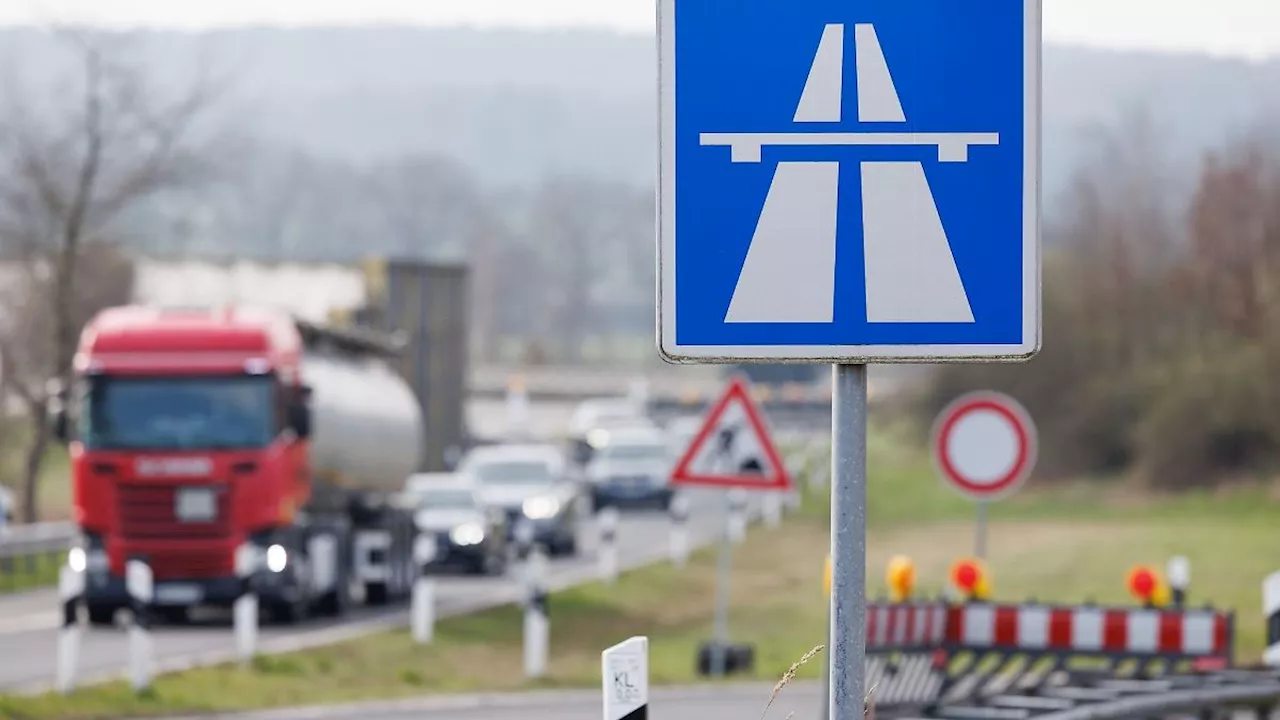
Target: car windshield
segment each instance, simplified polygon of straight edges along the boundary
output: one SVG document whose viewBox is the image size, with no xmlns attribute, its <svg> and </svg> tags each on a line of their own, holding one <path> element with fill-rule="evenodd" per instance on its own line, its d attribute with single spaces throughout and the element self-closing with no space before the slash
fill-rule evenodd
<svg viewBox="0 0 1280 720">
<path fill-rule="evenodd" d="M 475 506 L 474 498 L 471 492 L 467 490 L 429 490 L 421 493 L 418 497 L 419 506 L 425 509 L 432 509 L 439 508 L 454 509 L 471 508 Z"/>
<path fill-rule="evenodd" d="M 475 463 L 469 470 L 480 482 L 487 484 L 545 484 L 551 481 L 551 471 L 546 461 L 532 460 L 495 460 Z"/>
<path fill-rule="evenodd" d="M 651 460 L 661 460 L 667 458 L 670 454 L 670 448 L 664 444 L 649 444 L 622 444 L 606 446 L 600 450 L 600 456 L 604 459 L 612 461 Z"/>
<path fill-rule="evenodd" d="M 267 446 L 277 434 L 277 417 L 273 379 L 266 376 L 245 376 L 150 378 L 103 376 L 91 379 L 84 397 L 81 438 L 87 449 L 165 450 L 255 448 Z"/>
</svg>

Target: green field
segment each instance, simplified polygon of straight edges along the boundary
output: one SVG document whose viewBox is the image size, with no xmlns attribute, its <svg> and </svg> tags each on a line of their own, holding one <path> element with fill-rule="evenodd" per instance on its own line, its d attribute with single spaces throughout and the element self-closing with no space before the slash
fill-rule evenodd
<svg viewBox="0 0 1280 720">
<path fill-rule="evenodd" d="M 1161 499 L 1094 484 L 1079 484 L 1043 491 L 1031 486 L 1016 498 L 993 509 L 989 543 L 994 596 L 1006 600 L 1127 602 L 1124 575 L 1135 562 L 1161 565 L 1172 554 L 1185 554 L 1192 562 L 1191 603 L 1238 608 L 1237 662 L 1253 662 L 1261 652 L 1265 627 L 1259 606 L 1261 578 L 1280 565 L 1268 487 L 1250 487 L 1220 494 Z M 368 637 L 317 651 L 264 659 L 250 669 L 214 668 L 161 678 L 146 698 L 135 698 L 122 684 L 86 690 L 67 698 L 0 698 L 0 716 L 19 718 L 86 718 L 166 714 L 384 698 L 439 692 L 525 688 L 520 672 L 519 611 L 508 607 L 439 623 L 435 644 L 417 648 L 404 631 Z M 682 572 L 664 565 L 629 573 L 616 588 L 592 585 L 556 594 L 551 598 L 552 648 L 549 678 L 534 687 L 596 686 L 600 650 L 635 633 L 650 636 L 654 683 L 694 682 L 694 650 L 710 633 L 714 554 L 703 552 Z M 802 510 L 776 531 L 753 526 L 746 545 L 735 553 L 731 627 L 734 639 L 756 644 L 756 678 L 773 682 L 798 658 L 824 640 L 825 612 L 821 575 L 828 539 L 826 507 L 821 496 L 810 495 Z M 926 461 L 883 430 L 870 441 L 869 593 L 883 592 L 882 572 L 888 557 L 904 552 L 915 560 L 921 593 L 935 594 L 942 586 L 948 564 L 972 548 L 972 506 L 937 483 Z M 817 665 L 801 667 L 799 677 L 816 677 Z M 786 716 L 785 691 L 772 714 Z"/>
</svg>

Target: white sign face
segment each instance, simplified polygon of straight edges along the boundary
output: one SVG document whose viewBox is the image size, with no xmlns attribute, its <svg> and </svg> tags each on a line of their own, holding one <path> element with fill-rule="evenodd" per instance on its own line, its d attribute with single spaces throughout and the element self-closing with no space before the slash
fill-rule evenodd
<svg viewBox="0 0 1280 720">
<path fill-rule="evenodd" d="M 966 395 L 951 404 L 939 416 L 934 429 L 933 447 L 935 464 L 944 480 L 960 491 L 976 499 L 990 499 L 1010 493 L 1022 483 L 1030 473 L 1036 457 L 1036 429 L 1028 413 L 1013 399 L 1000 394 L 983 392 Z"/>
<path fill-rule="evenodd" d="M 648 702 L 648 637 L 634 637 L 603 651 L 602 656 L 602 672 L 605 720 L 633 720 L 646 717 Z"/>
</svg>

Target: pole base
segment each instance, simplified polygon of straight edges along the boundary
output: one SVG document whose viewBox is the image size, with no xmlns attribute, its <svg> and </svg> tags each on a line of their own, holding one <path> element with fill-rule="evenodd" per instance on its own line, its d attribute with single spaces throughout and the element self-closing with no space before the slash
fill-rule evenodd
<svg viewBox="0 0 1280 720">
<path fill-rule="evenodd" d="M 713 663 L 717 649 L 723 647 L 725 651 L 724 672 L 725 676 L 741 673 L 751 673 L 754 667 L 754 646 L 749 644 L 721 643 L 714 641 L 707 641 L 700 645 L 696 661 L 696 669 L 699 676 L 711 676 Z"/>
</svg>

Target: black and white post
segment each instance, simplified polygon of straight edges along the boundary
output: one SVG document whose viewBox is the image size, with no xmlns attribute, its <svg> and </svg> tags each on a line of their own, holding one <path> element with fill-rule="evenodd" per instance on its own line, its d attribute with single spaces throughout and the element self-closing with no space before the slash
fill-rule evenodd
<svg viewBox="0 0 1280 720">
<path fill-rule="evenodd" d="M 433 640 L 436 611 L 436 579 L 430 574 L 431 566 L 438 554 L 438 539 L 434 534 L 422 533 L 417 536 L 414 546 L 414 558 L 419 570 L 412 589 L 411 608 L 411 627 L 414 640 L 419 644 L 428 644 Z"/>
<path fill-rule="evenodd" d="M 152 608 L 154 597 L 154 583 L 152 569 L 146 561 L 139 559 L 130 559 L 126 564 L 126 585 L 132 617 L 129 629 L 129 654 L 131 685 L 137 693 L 150 687 L 152 682 L 152 658 L 153 650 L 151 634 Z"/>
<path fill-rule="evenodd" d="M 689 554 L 689 536 L 688 523 L 690 511 L 688 497 L 683 493 L 677 493 L 672 499 L 669 507 L 670 525 L 670 539 L 669 549 L 671 562 L 677 567 L 685 567 Z"/>
<path fill-rule="evenodd" d="M 602 651 L 603 720 L 648 720 L 648 638 L 643 636 L 637 636 Z"/>
<path fill-rule="evenodd" d="M 597 518 L 599 534 L 598 560 L 600 578 L 609 583 L 617 582 L 619 572 L 618 551 L 617 547 L 619 518 L 618 509 L 608 505 L 599 512 Z"/>
<path fill-rule="evenodd" d="M 259 600 L 257 594 L 256 579 L 260 564 L 260 550 L 251 543 L 244 543 L 235 552 L 235 571 L 240 584 L 239 594 L 233 605 L 233 625 L 238 659 L 243 666 L 249 664 L 256 653 L 259 619 Z"/>
<path fill-rule="evenodd" d="M 1168 561 L 1166 568 L 1166 574 L 1170 587 L 1172 604 L 1178 608 L 1186 608 L 1186 598 L 1190 580 L 1190 562 L 1185 556 L 1175 556 Z"/>
<path fill-rule="evenodd" d="M 549 645 L 548 597 L 546 580 L 547 560 L 544 550 L 536 544 L 530 551 L 526 565 L 526 595 L 523 632 L 524 670 L 527 678 L 536 679 L 544 676 L 547 668 Z"/>
<path fill-rule="evenodd" d="M 1280 570 L 1265 577 L 1263 584 L 1263 609 L 1266 622 L 1266 645 L 1263 655 L 1264 663 L 1270 667 L 1280 667 Z"/>
<path fill-rule="evenodd" d="M 85 589 L 85 571 L 83 567 L 77 569 L 68 564 L 60 568 L 58 589 L 62 610 L 62 623 L 59 633 L 56 678 L 56 688 L 58 692 L 65 695 L 74 688 L 79 659 L 81 627 L 79 623 L 78 610 L 82 602 Z"/>
<path fill-rule="evenodd" d="M 746 540 L 747 520 L 747 498 L 745 492 L 737 487 L 727 492 L 727 500 L 728 510 L 727 514 L 728 536 L 731 542 L 735 544 L 740 544 Z"/>
</svg>

